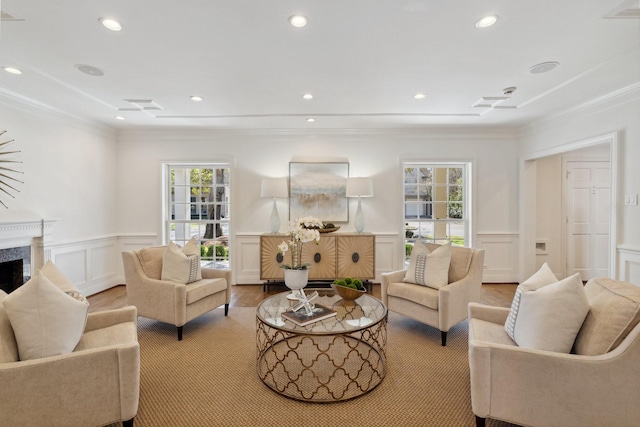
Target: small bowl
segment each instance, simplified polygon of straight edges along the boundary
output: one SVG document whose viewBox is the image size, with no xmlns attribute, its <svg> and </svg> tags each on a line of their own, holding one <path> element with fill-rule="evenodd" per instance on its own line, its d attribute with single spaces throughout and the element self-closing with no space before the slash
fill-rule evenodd
<svg viewBox="0 0 640 427">
<path fill-rule="evenodd" d="M 355 300 L 361 296 L 366 293 L 366 289 L 364 290 L 359 290 L 338 285 L 334 284 L 330 284 L 335 291 L 340 296 L 347 301 L 351 301 Z"/>
</svg>

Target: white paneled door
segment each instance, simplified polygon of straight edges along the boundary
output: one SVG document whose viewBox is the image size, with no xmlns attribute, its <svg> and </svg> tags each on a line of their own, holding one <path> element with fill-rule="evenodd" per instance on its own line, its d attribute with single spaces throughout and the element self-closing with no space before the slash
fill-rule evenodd
<svg viewBox="0 0 640 427">
<path fill-rule="evenodd" d="M 606 161 L 567 161 L 566 166 L 566 234 L 567 250 L 566 254 L 567 266 L 567 276 L 580 273 L 581 279 L 585 281 L 594 277 L 609 276 L 610 185 L 610 163 Z"/>
</svg>

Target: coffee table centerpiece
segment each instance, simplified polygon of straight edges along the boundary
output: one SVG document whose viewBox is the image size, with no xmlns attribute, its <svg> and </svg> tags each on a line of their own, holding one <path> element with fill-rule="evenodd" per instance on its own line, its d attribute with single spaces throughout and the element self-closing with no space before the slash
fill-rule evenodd
<svg viewBox="0 0 640 427">
<path fill-rule="evenodd" d="M 289 221 L 287 234 L 289 238 L 278 245 L 278 249 L 284 258 L 289 251 L 291 263 L 281 265 L 285 270 L 284 275 L 285 285 L 293 291 L 289 294 L 288 299 L 293 300 L 307 301 L 303 289 L 306 285 L 308 281 L 308 272 L 309 264 L 303 262 L 302 257 L 303 244 L 312 242 L 318 245 L 320 238 L 320 234 L 319 229 L 323 229 L 324 225 L 320 219 L 314 217 L 308 216 Z M 305 309 L 310 316 L 311 313 L 311 306 L 306 302 Z"/>
</svg>

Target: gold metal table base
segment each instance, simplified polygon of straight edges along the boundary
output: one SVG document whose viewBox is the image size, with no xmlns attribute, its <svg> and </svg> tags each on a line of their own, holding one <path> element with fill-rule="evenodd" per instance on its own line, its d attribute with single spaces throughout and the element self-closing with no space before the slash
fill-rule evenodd
<svg viewBox="0 0 640 427">
<path fill-rule="evenodd" d="M 257 367 L 259 376 L 264 383 L 276 392 L 294 399 L 317 402 L 331 402 L 352 399 L 368 392 L 381 383 L 386 373 L 386 360 L 384 351 L 386 340 L 386 317 L 368 328 L 350 333 L 338 333 L 330 335 L 311 335 L 287 332 L 271 327 L 257 318 Z"/>
</svg>

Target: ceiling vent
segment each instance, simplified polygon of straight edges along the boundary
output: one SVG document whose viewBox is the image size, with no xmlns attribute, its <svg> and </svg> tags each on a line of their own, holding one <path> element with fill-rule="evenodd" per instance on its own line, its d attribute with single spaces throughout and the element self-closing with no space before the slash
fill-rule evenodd
<svg viewBox="0 0 640 427">
<path fill-rule="evenodd" d="M 606 15 L 605 14 L 605 18 L 616 19 L 626 19 L 631 18 L 640 19 L 640 0 L 627 0 Z"/>
<path fill-rule="evenodd" d="M 164 109 L 152 100 L 148 99 L 125 99 L 124 101 L 128 102 L 128 103 L 132 104 L 132 107 L 119 108 L 120 111 L 160 111 Z"/>
</svg>

